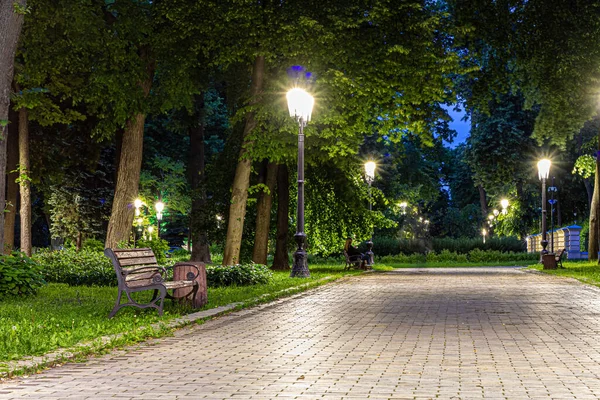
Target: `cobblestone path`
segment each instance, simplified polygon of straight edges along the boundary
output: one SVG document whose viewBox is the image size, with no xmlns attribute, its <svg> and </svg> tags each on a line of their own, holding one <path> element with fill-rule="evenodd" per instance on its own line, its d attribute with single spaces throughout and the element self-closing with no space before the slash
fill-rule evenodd
<svg viewBox="0 0 600 400">
<path fill-rule="evenodd" d="M 0 384 L 0 398 L 79 399 L 117 398 L 122 399 L 271 399 L 432 399 L 600 399 L 600 290 L 566 279 L 524 272 L 514 268 L 402 270 L 383 274 L 369 274 L 326 286 L 304 294 L 226 316 L 178 331 L 176 335 L 78 364 L 67 364 L 35 376 Z"/>
</svg>

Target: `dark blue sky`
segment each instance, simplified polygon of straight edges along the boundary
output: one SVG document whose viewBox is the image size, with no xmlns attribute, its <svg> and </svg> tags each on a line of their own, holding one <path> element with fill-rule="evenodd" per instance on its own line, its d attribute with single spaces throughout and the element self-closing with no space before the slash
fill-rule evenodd
<svg viewBox="0 0 600 400">
<path fill-rule="evenodd" d="M 453 118 L 453 122 L 450 123 L 450 128 L 451 128 L 457 131 L 457 135 L 453 142 L 454 143 L 449 144 L 449 147 L 453 148 L 460 144 L 465 142 L 470 132 L 470 120 L 467 119 L 466 121 L 462 120 L 465 115 L 464 111 L 459 112 L 455 111 L 451 108 L 447 108 L 450 116 Z"/>
</svg>

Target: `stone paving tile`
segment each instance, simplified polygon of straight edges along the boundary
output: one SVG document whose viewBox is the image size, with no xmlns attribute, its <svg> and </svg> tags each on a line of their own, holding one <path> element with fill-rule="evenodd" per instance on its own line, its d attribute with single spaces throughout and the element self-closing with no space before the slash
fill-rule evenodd
<svg viewBox="0 0 600 400">
<path fill-rule="evenodd" d="M 156 340 L 80 364 L 68 364 L 34 376 L 0 384 L 0 399 L 158 399 L 226 399 L 433 399 L 600 399 L 600 290 L 566 279 L 523 272 L 514 268 L 479 268 L 469 269 L 404 270 L 383 274 L 369 274 L 319 288 L 308 293 L 228 315 L 206 323 L 177 331 L 174 337 Z"/>
</svg>

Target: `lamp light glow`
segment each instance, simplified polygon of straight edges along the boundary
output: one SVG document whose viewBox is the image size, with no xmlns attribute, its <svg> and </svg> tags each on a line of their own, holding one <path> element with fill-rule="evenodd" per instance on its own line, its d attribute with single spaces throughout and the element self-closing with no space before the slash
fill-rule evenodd
<svg viewBox="0 0 600 400">
<path fill-rule="evenodd" d="M 499 215 L 499 211 L 496 209 L 493 210 L 493 215 L 496 216 L 498 216 Z"/>
<path fill-rule="evenodd" d="M 374 179 L 376 166 L 376 163 L 372 161 L 369 161 L 365 163 L 365 170 L 366 174 L 369 179 Z"/>
<path fill-rule="evenodd" d="M 305 124 L 311 119 L 312 110 L 314 105 L 314 98 L 307 92 L 303 89 L 299 88 L 294 88 L 287 92 L 286 98 L 287 99 L 290 116 L 296 118 L 300 120 Z"/>
<path fill-rule="evenodd" d="M 539 161 L 537 165 L 538 169 L 538 175 L 540 180 L 548 179 L 550 167 L 551 167 L 551 161 L 548 159 L 543 159 Z"/>
<path fill-rule="evenodd" d="M 506 199 L 502 199 L 500 204 L 503 209 L 503 210 L 508 208 L 509 204 L 509 201 Z"/>
<path fill-rule="evenodd" d="M 139 198 L 134 200 L 134 207 L 136 208 L 140 208 L 142 205 L 143 204 L 141 198 L 140 200 Z"/>
</svg>

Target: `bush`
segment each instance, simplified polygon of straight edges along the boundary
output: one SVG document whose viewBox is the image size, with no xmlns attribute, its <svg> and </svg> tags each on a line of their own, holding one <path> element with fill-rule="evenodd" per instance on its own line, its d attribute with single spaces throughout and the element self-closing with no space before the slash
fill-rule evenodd
<svg viewBox="0 0 600 400">
<path fill-rule="evenodd" d="M 515 237 L 499 237 L 489 238 L 485 243 L 480 239 L 461 238 L 457 239 L 451 238 L 435 238 L 430 240 L 420 239 L 399 239 L 387 237 L 376 237 L 373 241 L 374 243 L 373 250 L 376 255 L 380 256 L 404 254 L 428 254 L 433 250 L 437 255 L 445 250 L 458 254 L 466 254 L 475 249 L 488 250 L 492 250 L 504 252 L 526 252 L 526 246 L 525 242 Z M 360 252 L 366 252 L 366 245 L 364 242 L 359 245 Z"/>
<path fill-rule="evenodd" d="M 273 274 L 271 270 L 269 270 L 267 266 L 258 264 L 251 263 L 232 266 L 206 266 L 207 280 L 207 284 L 213 287 L 237 285 L 240 286 L 269 283 L 271 281 Z"/>
<path fill-rule="evenodd" d="M 31 295 L 36 293 L 39 287 L 45 284 L 41 271 L 41 267 L 32 259 L 21 253 L 14 252 L 10 255 L 0 255 L 0 297 L 19 296 Z"/>
<path fill-rule="evenodd" d="M 86 249 L 86 250 L 103 252 L 104 248 L 104 244 L 105 243 L 100 240 L 96 239 L 85 239 L 82 245 L 82 249 Z"/>
<path fill-rule="evenodd" d="M 102 252 L 83 249 L 79 252 L 71 248 L 58 251 L 42 250 L 34 255 L 34 259 L 40 264 L 42 270 L 46 281 L 58 283 L 66 283 L 70 285 L 103 286 L 117 286 L 116 276 L 110 260 Z"/>
<path fill-rule="evenodd" d="M 167 264 L 167 258 L 166 254 L 169 249 L 169 245 L 167 241 L 162 239 L 145 240 L 141 239 L 136 242 L 136 248 L 151 248 L 156 256 L 157 261 L 159 265 L 163 265 Z"/>
<path fill-rule="evenodd" d="M 446 250 L 460 254 L 467 254 L 475 249 L 505 252 L 526 252 L 526 243 L 523 241 L 515 237 L 493 237 L 487 239 L 485 244 L 480 238 L 461 238 L 457 239 L 447 238 L 441 238 L 433 239 L 432 242 L 433 250 L 439 252 Z"/>
</svg>

